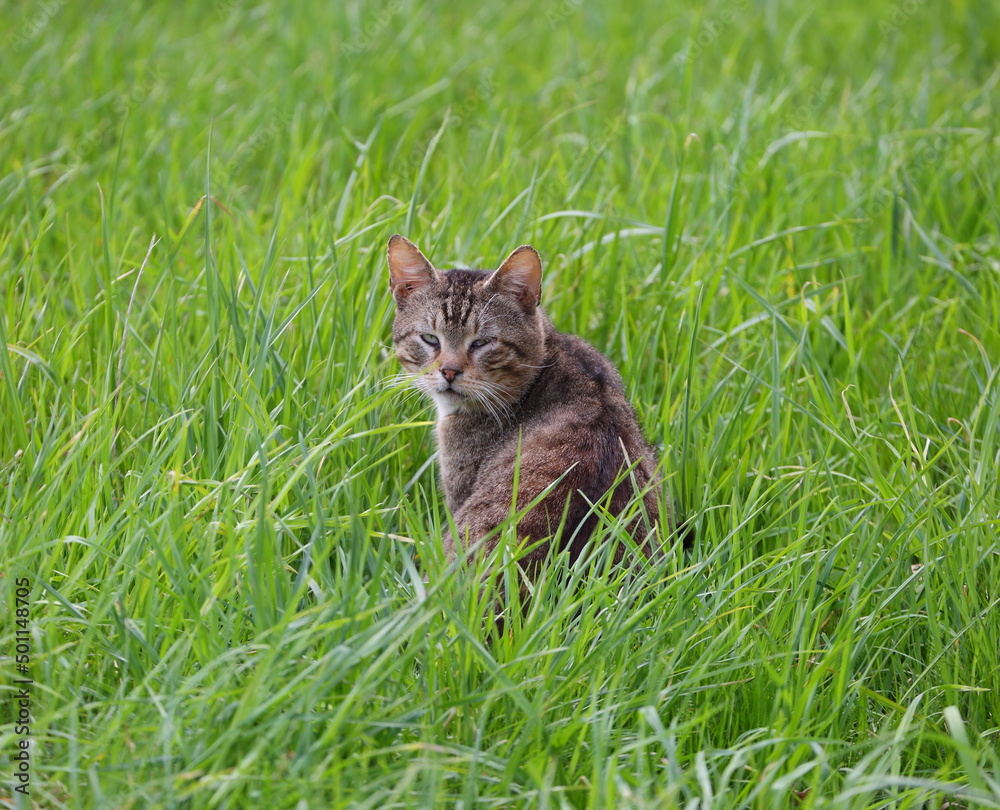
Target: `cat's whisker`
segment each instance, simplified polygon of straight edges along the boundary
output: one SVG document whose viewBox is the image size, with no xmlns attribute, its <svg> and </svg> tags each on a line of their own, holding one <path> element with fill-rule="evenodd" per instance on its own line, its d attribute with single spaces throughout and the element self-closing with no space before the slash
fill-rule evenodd
<svg viewBox="0 0 1000 810">
<path fill-rule="evenodd" d="M 503 424 L 510 421 L 513 416 L 513 411 L 508 400 L 510 390 L 503 386 L 486 380 L 476 380 L 474 385 L 469 391 L 498 424 Z"/>
<path fill-rule="evenodd" d="M 499 297 L 500 293 L 494 293 L 486 302 L 483 307 L 482 312 L 480 316 L 480 326 L 482 326 L 486 320 L 488 313 L 490 305 Z"/>
<path fill-rule="evenodd" d="M 493 406 L 495 411 L 500 411 L 505 412 L 509 410 L 506 404 L 498 393 L 490 388 L 485 388 L 481 391 L 481 395 L 484 401 L 488 402 Z"/>
<path fill-rule="evenodd" d="M 380 380 L 377 387 L 381 392 L 396 387 L 402 387 L 412 383 L 414 375 L 403 372 Z"/>
<path fill-rule="evenodd" d="M 503 414 L 498 409 L 491 401 L 489 398 L 484 397 L 479 400 L 491 417 L 500 425 L 504 424 L 505 419 L 502 419 Z"/>
<path fill-rule="evenodd" d="M 517 392 L 511 387 L 502 384 L 489 381 L 485 381 L 487 390 L 496 395 L 503 402 L 508 403 L 515 397 Z"/>
<path fill-rule="evenodd" d="M 510 410 L 511 391 L 506 388 L 494 386 L 486 386 L 482 389 L 485 395 L 502 407 L 506 410 Z"/>
</svg>

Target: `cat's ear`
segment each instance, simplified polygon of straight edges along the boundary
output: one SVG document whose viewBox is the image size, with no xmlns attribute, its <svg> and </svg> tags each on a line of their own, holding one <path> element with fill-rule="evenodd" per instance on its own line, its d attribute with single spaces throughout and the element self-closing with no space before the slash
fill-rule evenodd
<svg viewBox="0 0 1000 810">
<path fill-rule="evenodd" d="M 538 252 L 529 245 L 523 245 L 514 250 L 486 282 L 486 287 L 514 295 L 526 310 L 536 307 L 540 303 L 542 265 Z"/>
<path fill-rule="evenodd" d="M 393 295 L 398 304 L 413 292 L 434 282 L 439 275 L 429 261 L 413 243 L 399 234 L 394 234 L 388 242 L 387 257 L 390 274 L 390 284 Z"/>
</svg>

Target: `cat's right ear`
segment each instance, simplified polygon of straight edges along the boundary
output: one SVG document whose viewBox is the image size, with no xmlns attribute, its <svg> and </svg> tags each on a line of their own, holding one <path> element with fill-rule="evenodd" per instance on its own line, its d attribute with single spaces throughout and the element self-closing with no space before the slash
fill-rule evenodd
<svg viewBox="0 0 1000 810">
<path fill-rule="evenodd" d="M 434 282 L 437 278 L 438 274 L 429 261 L 413 243 L 399 234 L 395 234 L 388 241 L 387 256 L 390 273 L 390 284 L 393 296 L 397 303 L 401 303 L 413 292 Z"/>
</svg>

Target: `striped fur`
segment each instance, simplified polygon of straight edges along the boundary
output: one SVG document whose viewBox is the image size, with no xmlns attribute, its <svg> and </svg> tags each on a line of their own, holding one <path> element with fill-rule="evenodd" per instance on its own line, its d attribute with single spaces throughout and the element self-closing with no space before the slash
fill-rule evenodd
<svg viewBox="0 0 1000 810">
<path fill-rule="evenodd" d="M 434 401 L 438 409 L 437 436 L 442 483 L 460 538 L 446 537 L 446 552 L 452 558 L 494 531 L 511 513 L 515 467 L 519 463 L 517 507 L 522 510 L 556 481 L 556 486 L 518 522 L 519 538 L 535 547 L 521 561 L 528 569 L 543 559 L 551 541 L 578 555 L 597 524 L 590 505 L 607 497 L 611 512 L 619 515 L 639 489 L 645 515 L 631 523 L 632 536 L 645 554 L 653 555 L 659 547 L 655 526 L 661 515 L 655 453 L 645 440 L 618 373 L 607 359 L 578 337 L 558 333 L 540 307 L 541 260 L 531 246 L 519 247 L 496 271 L 464 270 L 437 271 L 412 243 L 397 234 L 389 242 L 390 283 L 397 307 L 392 331 L 398 359 L 416 387 Z M 482 544 L 488 553 L 498 540 L 492 535 Z"/>
</svg>

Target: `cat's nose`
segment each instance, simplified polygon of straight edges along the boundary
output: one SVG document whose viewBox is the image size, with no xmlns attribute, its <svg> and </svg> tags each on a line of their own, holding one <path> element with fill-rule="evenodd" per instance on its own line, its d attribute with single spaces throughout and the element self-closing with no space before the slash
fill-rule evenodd
<svg viewBox="0 0 1000 810">
<path fill-rule="evenodd" d="M 456 377 L 462 373 L 461 370 L 448 368 L 442 368 L 441 372 L 445 379 L 450 383 L 452 383 Z"/>
</svg>

